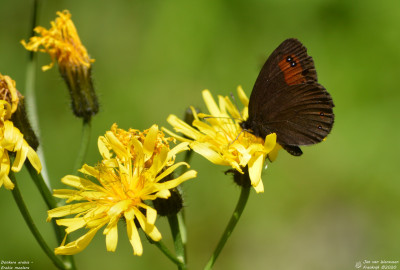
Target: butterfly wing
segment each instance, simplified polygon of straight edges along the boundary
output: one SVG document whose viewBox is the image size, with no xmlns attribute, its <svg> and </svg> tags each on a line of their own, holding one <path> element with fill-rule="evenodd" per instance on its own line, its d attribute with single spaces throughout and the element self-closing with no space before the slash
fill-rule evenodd
<svg viewBox="0 0 400 270">
<path fill-rule="evenodd" d="M 244 126 L 249 128 L 258 136 L 264 137 L 268 134 L 273 132 L 277 133 L 277 141 L 291 154 L 298 155 L 302 153 L 298 146 L 314 144 L 323 140 L 329 133 L 332 127 L 334 119 L 332 98 L 322 85 L 318 84 L 317 77 L 313 60 L 307 53 L 306 49 L 297 39 L 288 39 L 283 42 L 271 55 L 264 65 L 255 83 L 249 102 L 249 117 Z"/>
</svg>

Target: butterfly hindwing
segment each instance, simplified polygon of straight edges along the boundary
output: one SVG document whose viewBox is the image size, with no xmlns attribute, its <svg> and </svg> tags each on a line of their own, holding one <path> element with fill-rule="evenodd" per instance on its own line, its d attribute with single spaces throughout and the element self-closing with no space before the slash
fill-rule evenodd
<svg viewBox="0 0 400 270">
<path fill-rule="evenodd" d="M 329 94 L 322 86 L 317 83 L 309 83 L 311 84 L 289 85 L 283 88 L 284 95 L 277 96 L 273 104 L 267 102 L 261 111 L 259 120 L 262 124 L 262 128 L 267 134 L 273 132 L 277 133 L 278 143 L 285 145 L 295 145 L 297 146 L 315 144 L 323 140 L 329 133 L 333 125 L 334 117 L 332 108 L 333 104 L 332 100 Z M 281 104 L 278 106 L 273 106 L 276 104 Z"/>
</svg>

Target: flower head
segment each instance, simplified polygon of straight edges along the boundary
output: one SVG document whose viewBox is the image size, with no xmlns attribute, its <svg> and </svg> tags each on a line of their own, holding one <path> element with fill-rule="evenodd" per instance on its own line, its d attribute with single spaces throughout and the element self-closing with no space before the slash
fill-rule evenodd
<svg viewBox="0 0 400 270">
<path fill-rule="evenodd" d="M 52 59 L 52 63 L 49 64 L 42 67 L 43 71 L 47 70 L 53 67 L 55 61 L 57 61 L 59 66 L 69 67 L 70 66 L 84 66 L 88 69 L 95 60 L 90 58 L 86 49 L 81 42 L 75 26 L 71 19 L 71 15 L 67 9 L 61 12 L 57 12 L 58 18 L 54 21 L 51 22 L 51 28 L 48 30 L 43 27 L 39 26 L 34 29 L 35 32 L 42 36 L 32 36 L 27 44 L 23 39 L 21 42 L 24 47 L 28 50 L 36 52 L 39 51 L 48 53 Z"/>
<path fill-rule="evenodd" d="M 4 100 L 11 104 L 11 114 L 15 112 L 17 109 L 19 102 L 19 98 L 21 95 L 16 88 L 16 84 L 14 80 L 12 80 L 9 76 L 0 74 L 0 100 Z"/>
<path fill-rule="evenodd" d="M 75 190 L 62 189 L 54 191 L 54 196 L 67 199 L 68 205 L 56 208 L 48 211 L 48 219 L 76 214 L 73 218 L 58 219 L 56 224 L 66 226 L 67 234 L 84 227 L 90 230 L 78 239 L 67 244 L 63 243 L 55 250 L 56 254 L 72 255 L 82 251 L 90 242 L 99 229 L 106 226 L 103 232 L 106 236 L 106 246 L 108 251 L 115 251 L 118 239 L 117 223 L 121 218 L 126 221 L 128 237 L 131 243 L 135 255 L 141 255 L 143 250 L 137 227 L 141 227 L 144 232 L 153 240 L 158 242 L 162 237 L 155 225 L 157 211 L 146 203 L 159 198 L 167 198 L 171 195 L 169 190 L 177 186 L 181 183 L 196 176 L 196 172 L 192 170 L 186 172 L 177 178 L 164 181 L 178 166 L 189 165 L 183 162 L 174 164 L 176 154 L 189 148 L 187 143 L 182 143 L 170 149 L 168 141 L 155 125 L 143 132 L 135 130 L 123 131 L 114 124 L 110 131 L 106 132 L 105 136 L 100 136 L 98 142 L 100 152 L 104 159 L 95 167 L 84 165 L 79 171 L 84 174 L 95 179 L 95 181 L 72 175 L 65 176 L 61 181 L 65 184 L 75 188 Z"/>
<path fill-rule="evenodd" d="M 91 65 L 95 60 L 90 58 L 86 49 L 81 42 L 74 24 L 71 19 L 71 15 L 67 9 L 61 12 L 57 12 L 58 18 L 51 22 L 51 28 L 47 30 L 43 27 L 39 26 L 33 30 L 41 36 L 32 36 L 27 44 L 23 39 L 21 42 L 26 49 L 35 52 L 39 51 L 48 53 L 53 61 L 48 65 L 43 66 L 41 70 L 45 71 L 53 67 L 55 61 L 58 63 L 59 70 L 69 89 L 72 102 L 72 107 L 74 114 L 87 120 L 98 112 L 99 107 L 96 94 L 95 94 L 91 77 Z"/>
<path fill-rule="evenodd" d="M 262 169 L 267 155 L 271 160 L 275 158 L 280 146 L 276 144 L 276 134 L 270 134 L 264 138 L 257 137 L 250 133 L 245 131 L 240 127 L 240 123 L 248 117 L 248 99 L 241 87 L 238 87 L 238 95 L 245 108 L 240 112 L 228 97 L 218 96 L 219 105 L 218 106 L 208 90 L 203 90 L 203 98 L 210 114 L 206 115 L 201 113 L 197 114 L 195 110 L 192 109 L 195 119 L 191 126 L 178 118 L 174 115 L 170 115 L 167 120 L 172 125 L 176 131 L 181 133 L 188 138 L 184 138 L 167 130 L 165 130 L 176 138 L 182 141 L 189 142 L 190 146 L 193 150 L 206 158 L 214 164 L 230 166 L 241 174 L 247 166 L 251 184 L 257 192 L 263 192 L 263 186 L 261 178 Z"/>
<path fill-rule="evenodd" d="M 39 174 L 41 168 L 41 164 L 39 158 L 36 153 L 25 140 L 19 129 L 14 126 L 13 122 L 9 120 L 12 113 L 12 106 L 6 100 L 0 100 L 0 187 L 4 184 L 5 188 L 11 190 L 14 188 L 14 184 L 10 180 L 9 176 L 10 166 L 12 171 L 17 172 L 21 170 L 22 166 L 27 158 Z M 16 153 L 16 156 L 12 166 L 11 166 L 9 154 L 11 152 Z"/>
</svg>

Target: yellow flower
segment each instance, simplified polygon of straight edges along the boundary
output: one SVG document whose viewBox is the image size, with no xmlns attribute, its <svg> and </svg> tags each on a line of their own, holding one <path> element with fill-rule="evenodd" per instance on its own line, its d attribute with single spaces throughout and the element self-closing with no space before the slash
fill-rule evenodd
<svg viewBox="0 0 400 270">
<path fill-rule="evenodd" d="M 17 109 L 19 102 L 19 95 L 20 95 L 16 88 L 16 84 L 14 80 L 12 80 L 9 76 L 0 74 L 0 99 L 7 101 L 10 105 L 11 103 L 11 114 L 15 112 Z"/>
<path fill-rule="evenodd" d="M 135 255 L 142 255 L 143 249 L 139 236 L 137 226 L 141 227 L 144 232 L 153 240 L 158 242 L 161 238 L 161 234 L 155 226 L 157 211 L 145 202 L 159 198 L 167 198 L 171 195 L 169 190 L 177 186 L 181 183 L 196 176 L 196 172 L 191 170 L 174 179 L 163 181 L 177 168 L 187 164 L 183 162 L 173 164 L 176 154 L 188 149 L 188 143 L 182 143 L 170 150 L 167 140 L 160 144 L 161 135 L 156 125 L 142 133 L 134 130 L 126 131 L 119 129 L 114 125 L 112 129 L 98 139 L 99 150 L 104 160 L 95 167 L 85 165 L 81 168 L 80 172 L 95 179 L 95 181 L 72 175 L 65 176 L 61 181 L 65 184 L 75 188 L 75 190 L 62 189 L 54 191 L 54 196 L 67 199 L 67 203 L 79 201 L 71 204 L 53 209 L 48 211 L 48 220 L 55 218 L 76 214 L 73 218 L 57 219 L 57 225 L 66 226 L 67 234 L 84 227 L 90 230 L 78 239 L 67 244 L 63 242 L 60 247 L 55 249 L 55 254 L 71 255 L 79 252 L 86 248 L 98 230 L 106 225 L 103 232 L 106 236 L 106 246 L 108 251 L 115 251 L 118 240 L 118 233 L 117 224 L 120 219 L 126 220 L 127 233 Z"/>
<path fill-rule="evenodd" d="M 240 112 L 228 97 L 218 96 L 219 105 L 217 105 L 209 91 L 205 89 L 202 93 L 210 115 L 198 113 L 192 108 L 195 119 L 191 126 L 178 118 L 174 115 L 170 115 L 167 120 L 172 125 L 176 131 L 181 133 L 188 137 L 189 139 L 183 137 L 166 130 L 165 131 L 179 140 L 190 143 L 190 146 L 193 150 L 206 158 L 214 164 L 230 166 L 234 169 L 243 174 L 243 170 L 247 165 L 251 184 L 258 193 L 264 191 L 261 175 L 264 163 L 267 156 L 272 160 L 276 157 L 277 152 L 280 147 L 276 142 L 276 133 L 270 134 L 264 139 L 255 136 L 248 132 L 242 130 L 239 124 L 248 117 L 248 99 L 241 87 L 238 87 L 238 96 L 245 108 Z"/>
<path fill-rule="evenodd" d="M 74 24 L 71 19 L 71 15 L 67 9 L 62 12 L 57 12 L 58 18 L 51 22 L 51 28 L 48 30 L 40 26 L 34 28 L 35 32 L 42 36 L 35 36 L 30 38 L 27 44 L 23 39 L 21 42 L 26 49 L 35 52 L 39 51 L 48 53 L 52 59 L 51 63 L 42 67 L 43 72 L 50 69 L 57 60 L 60 73 L 67 85 L 70 93 L 73 111 L 76 116 L 84 118 L 84 120 L 89 121 L 91 117 L 97 113 L 99 108 L 97 97 L 95 93 L 91 76 L 91 64 L 95 61 L 89 57 L 86 49 L 81 42 Z"/>
<path fill-rule="evenodd" d="M 95 60 L 90 58 L 78 35 L 75 25 L 71 19 L 71 15 L 67 9 L 61 12 L 57 12 L 58 18 L 54 21 L 51 22 L 51 28 L 48 30 L 43 27 L 39 26 L 33 30 L 42 36 L 32 36 L 27 44 L 23 39 L 21 42 L 24 47 L 28 50 L 36 52 L 39 51 L 48 53 L 52 59 L 52 63 L 49 64 L 42 67 L 43 71 L 47 70 L 53 67 L 55 61 L 57 61 L 60 67 L 63 66 L 78 66 L 82 65 L 89 68 Z"/>
<path fill-rule="evenodd" d="M 23 137 L 23 135 L 18 128 L 14 127 L 13 123 L 9 120 L 12 112 L 12 106 L 6 100 L 0 100 L 0 187 L 4 184 L 5 188 L 11 190 L 15 187 L 8 175 L 11 167 L 12 172 L 19 172 L 27 157 L 38 173 L 41 171 L 41 164 L 39 158 L 36 153 L 28 144 Z M 15 152 L 16 156 L 13 165 L 10 164 L 9 152 Z"/>
<path fill-rule="evenodd" d="M 170 137 L 165 137 L 165 135 L 162 131 L 154 132 L 154 128 L 146 130 L 144 132 L 134 129 L 130 129 L 126 131 L 117 127 L 117 124 L 113 124 L 110 130 L 113 134 L 125 148 L 130 147 L 131 149 L 131 153 L 136 153 L 133 151 L 134 145 L 130 144 L 133 137 L 134 138 L 141 142 L 144 146 L 145 154 L 146 155 L 145 164 L 146 167 L 151 167 L 154 157 L 159 154 L 165 148 L 169 149 L 169 142 L 175 141 L 175 139 Z M 113 152 L 108 151 L 113 148 L 109 141 L 104 137 L 100 137 L 98 142 L 98 146 L 102 155 L 105 160 L 110 159 L 115 155 L 120 156 L 121 152 L 119 151 Z M 175 161 L 174 158 L 167 162 L 167 166 L 171 166 Z M 181 144 L 180 148 L 181 147 L 187 148 L 186 144 Z M 131 158 L 135 159 L 135 155 Z"/>
</svg>

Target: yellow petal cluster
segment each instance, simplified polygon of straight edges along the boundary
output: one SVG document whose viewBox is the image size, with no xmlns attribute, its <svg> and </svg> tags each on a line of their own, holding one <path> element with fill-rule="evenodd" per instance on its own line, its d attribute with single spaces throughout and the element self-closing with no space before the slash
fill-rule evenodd
<svg viewBox="0 0 400 270">
<path fill-rule="evenodd" d="M 74 188 L 73 190 L 67 189 L 54 190 L 54 196 L 66 199 L 69 204 L 48 211 L 48 220 L 71 215 L 76 215 L 70 218 L 57 219 L 57 225 L 66 226 L 67 234 L 82 228 L 87 228 L 88 232 L 76 240 L 67 244 L 63 242 L 60 247 L 55 249 L 55 254 L 70 255 L 75 254 L 86 248 L 98 230 L 105 226 L 103 233 L 106 237 L 106 246 L 108 251 L 115 251 L 118 240 L 118 220 L 123 219 L 126 223 L 127 234 L 135 255 L 142 255 L 143 249 L 138 230 L 139 226 L 153 241 L 160 241 L 161 235 L 155 225 L 157 211 L 145 202 L 159 198 L 167 198 L 171 195 L 169 190 L 196 176 L 196 171 L 190 170 L 176 178 L 166 181 L 162 181 L 167 176 L 171 174 L 177 167 L 190 165 L 183 162 L 174 164 L 175 155 L 184 150 L 188 150 L 188 143 L 181 143 L 170 150 L 168 141 L 155 125 L 143 132 L 132 130 L 127 131 L 119 129 L 114 124 L 112 129 L 98 139 L 98 144 L 103 160 L 95 167 L 84 165 L 79 171 L 88 177 L 82 177 L 71 175 L 66 176 L 62 179 L 63 183 Z"/>
<path fill-rule="evenodd" d="M 12 80 L 9 76 L 0 74 L 0 99 L 7 101 L 11 106 L 11 114 L 15 112 L 17 108 L 19 103 L 19 99 L 18 92 L 16 88 L 16 84 L 14 80 Z"/>
<path fill-rule="evenodd" d="M 57 12 L 58 17 L 53 21 L 51 21 L 51 28 L 47 30 L 43 27 L 39 26 L 34 29 L 35 32 L 41 36 L 35 36 L 30 38 L 27 44 L 23 39 L 21 42 L 24 47 L 28 50 L 37 52 L 39 51 L 48 53 L 52 59 L 52 63 L 49 64 L 42 67 L 43 71 L 50 69 L 56 60 L 60 67 L 65 67 L 84 66 L 89 68 L 94 59 L 90 59 L 86 49 L 81 42 L 75 26 L 71 19 L 71 15 L 67 9 L 61 12 Z"/>
<path fill-rule="evenodd" d="M 128 131 L 118 128 L 117 124 L 113 124 L 109 132 L 113 134 L 125 148 L 130 147 L 131 149 L 131 153 L 135 153 L 133 150 L 134 146 L 130 144 L 133 137 L 143 144 L 146 158 L 145 161 L 145 167 L 151 167 L 154 157 L 161 153 L 162 149 L 166 148 L 169 149 L 169 142 L 175 142 L 175 139 L 171 137 L 166 137 L 162 131 L 156 131 L 155 126 L 149 129 L 142 132 L 138 130 L 130 128 Z M 112 147 L 112 146 L 105 137 L 100 137 L 98 144 L 99 149 L 101 154 L 105 160 L 110 159 L 114 155 L 120 153 L 118 152 L 114 153 L 109 151 Z M 176 157 L 172 157 L 172 159 L 167 162 L 167 167 L 174 163 Z M 186 147 L 186 144 L 182 144 L 181 147 Z M 135 159 L 134 155 L 132 158 Z"/>
<path fill-rule="evenodd" d="M 257 193 L 264 191 L 261 175 L 264 163 L 267 155 L 272 159 L 274 159 L 280 147 L 276 142 L 276 133 L 267 135 L 265 139 L 257 137 L 245 131 L 240 127 L 240 123 L 248 117 L 248 104 L 249 100 L 240 86 L 238 88 L 238 96 L 245 108 L 241 111 L 234 105 L 228 97 L 218 96 L 218 106 L 208 89 L 202 92 L 203 98 L 210 114 L 195 113 L 197 112 L 192 108 L 195 120 L 189 125 L 174 115 L 170 115 L 167 120 L 172 125 L 174 130 L 186 136 L 186 138 L 173 133 L 165 129 L 165 131 L 179 140 L 189 143 L 193 150 L 206 158 L 214 164 L 230 166 L 234 169 L 243 174 L 243 170 L 247 165 L 251 183 Z"/>
<path fill-rule="evenodd" d="M 14 186 L 9 177 L 10 166 L 12 171 L 17 172 L 21 170 L 22 166 L 27 158 L 38 173 L 41 171 L 41 165 L 40 160 L 36 153 L 28 144 L 23 137 L 23 135 L 18 128 L 14 127 L 13 123 L 9 120 L 12 112 L 12 106 L 6 100 L 0 100 L 0 188 L 3 184 L 6 189 L 12 190 Z M 17 153 L 15 159 L 11 167 L 9 153 L 11 152 Z"/>
</svg>

